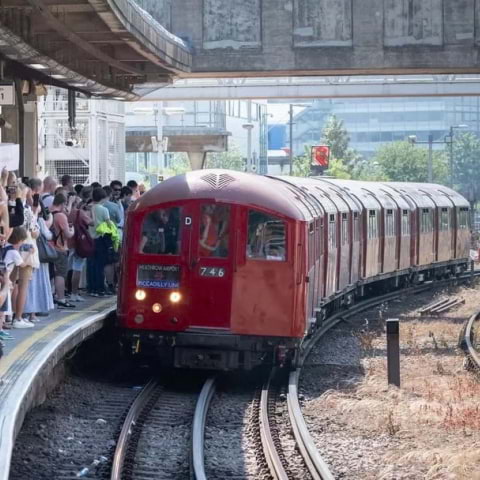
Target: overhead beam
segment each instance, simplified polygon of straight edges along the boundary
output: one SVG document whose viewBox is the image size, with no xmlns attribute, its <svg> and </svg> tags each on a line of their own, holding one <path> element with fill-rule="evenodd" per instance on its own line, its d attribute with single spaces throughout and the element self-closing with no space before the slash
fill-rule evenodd
<svg viewBox="0 0 480 480">
<path fill-rule="evenodd" d="M 98 59 L 121 71 L 127 72 L 132 74 L 142 76 L 143 72 L 129 65 L 127 65 L 106 54 L 75 33 L 71 31 L 52 14 L 42 0 L 28 0 L 29 4 L 42 16 L 52 29 L 56 31 L 67 40 L 73 43 L 78 47 Z"/>
<path fill-rule="evenodd" d="M 158 89 L 143 96 L 140 88 L 137 92 L 142 97 L 142 101 L 178 101 L 201 100 L 273 99 L 331 98 L 382 97 L 458 96 L 480 96 L 480 78 L 475 80 L 462 82 L 434 82 L 394 81 L 362 83 L 355 83 L 355 78 L 349 83 L 327 84 L 302 83 L 297 85 L 276 83 L 274 78 L 255 84 L 253 78 L 251 83 L 236 85 L 221 85 L 219 80 L 217 85 L 200 85 L 194 81 L 189 85 L 189 80 L 181 80 L 176 84 Z M 152 89 L 154 85 L 145 85 L 145 88 Z"/>
</svg>

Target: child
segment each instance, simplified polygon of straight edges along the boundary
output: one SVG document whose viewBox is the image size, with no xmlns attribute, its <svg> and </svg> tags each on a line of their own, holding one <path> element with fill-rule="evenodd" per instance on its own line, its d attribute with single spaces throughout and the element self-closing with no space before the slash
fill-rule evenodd
<svg viewBox="0 0 480 480">
<path fill-rule="evenodd" d="M 25 261 L 22 257 L 19 252 L 20 247 L 27 238 L 27 232 L 24 227 L 14 227 L 8 241 L 2 249 L 3 262 L 5 263 L 6 274 L 9 278 L 16 267 L 25 267 L 29 260 L 29 257 L 33 255 L 34 251 L 33 247 L 26 251 Z M 0 310 L 0 323 L 3 323 L 5 319 L 5 315 L 12 315 L 11 289 L 8 289 L 7 300 Z M 31 328 L 35 325 L 20 318 L 16 318 L 12 325 L 13 328 Z"/>
</svg>

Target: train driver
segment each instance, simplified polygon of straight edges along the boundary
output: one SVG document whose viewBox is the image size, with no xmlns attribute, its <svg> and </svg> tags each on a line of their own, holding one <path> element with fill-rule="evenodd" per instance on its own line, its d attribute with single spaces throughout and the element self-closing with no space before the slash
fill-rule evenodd
<svg viewBox="0 0 480 480">
<path fill-rule="evenodd" d="M 179 247 L 179 215 L 178 208 L 171 208 L 169 209 L 160 209 L 150 213 L 144 220 L 142 231 L 142 239 L 140 245 L 140 252 L 148 254 L 177 254 Z"/>
</svg>

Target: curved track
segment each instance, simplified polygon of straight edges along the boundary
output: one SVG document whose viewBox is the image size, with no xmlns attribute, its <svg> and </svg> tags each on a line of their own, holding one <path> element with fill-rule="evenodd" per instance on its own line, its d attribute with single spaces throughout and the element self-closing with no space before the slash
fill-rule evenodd
<svg viewBox="0 0 480 480">
<path fill-rule="evenodd" d="M 474 369 L 478 374 L 480 371 L 480 355 L 475 347 L 476 341 L 475 329 L 474 327 L 476 322 L 480 320 L 480 310 L 471 316 L 466 325 L 463 337 L 464 338 L 460 340 L 465 350 L 467 357 L 468 367 Z"/>
</svg>

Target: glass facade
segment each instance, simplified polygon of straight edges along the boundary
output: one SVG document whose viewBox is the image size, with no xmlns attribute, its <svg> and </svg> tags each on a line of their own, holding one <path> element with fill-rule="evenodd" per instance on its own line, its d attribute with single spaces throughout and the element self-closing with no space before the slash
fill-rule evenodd
<svg viewBox="0 0 480 480">
<path fill-rule="evenodd" d="M 434 141 L 442 141 L 449 132 L 450 126 L 461 124 L 469 125 L 465 130 L 480 133 L 480 97 L 411 97 L 407 98 L 396 98 L 320 99 L 313 102 L 311 107 L 303 111 L 295 117 L 293 131 L 294 154 L 303 154 L 304 145 L 314 144 L 319 141 L 322 129 L 329 116 L 333 114 L 342 119 L 350 137 L 350 146 L 366 157 L 371 157 L 379 146 L 386 143 L 406 139 L 410 135 L 415 135 L 418 141 L 428 141 L 428 136 L 432 133 Z M 443 149 L 444 145 L 434 145 L 434 148 Z"/>
</svg>

